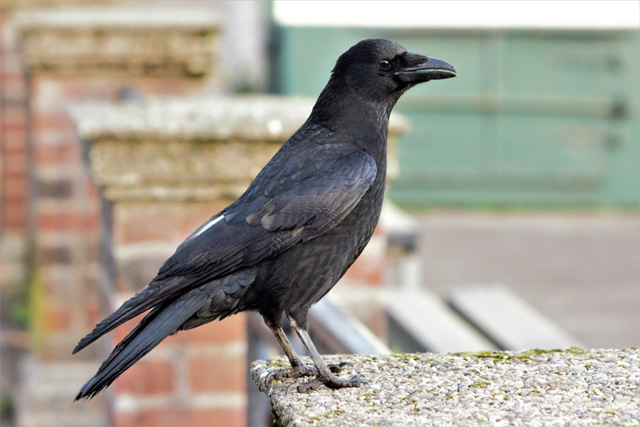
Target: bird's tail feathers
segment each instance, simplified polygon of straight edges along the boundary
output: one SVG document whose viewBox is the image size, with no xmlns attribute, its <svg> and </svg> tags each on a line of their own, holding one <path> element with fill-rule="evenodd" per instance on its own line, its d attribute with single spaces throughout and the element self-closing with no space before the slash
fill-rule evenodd
<svg viewBox="0 0 640 427">
<path fill-rule="evenodd" d="M 98 323 L 93 330 L 79 341 L 71 354 L 77 353 L 102 336 L 131 319 L 161 303 L 176 294 L 176 292 L 170 292 L 171 288 L 180 289 L 182 282 L 181 278 L 176 277 L 170 282 L 153 282 L 127 301 L 113 313 Z"/>
<path fill-rule="evenodd" d="M 95 375 L 83 386 L 74 400 L 85 399 L 90 399 L 112 383 L 116 378 L 150 351 L 169 335 L 177 331 L 184 322 L 190 317 L 211 297 L 211 293 L 204 289 L 199 288 L 191 291 L 176 300 L 157 306 L 146 315 L 143 319 L 114 349 L 110 355 L 102 364 Z"/>
</svg>

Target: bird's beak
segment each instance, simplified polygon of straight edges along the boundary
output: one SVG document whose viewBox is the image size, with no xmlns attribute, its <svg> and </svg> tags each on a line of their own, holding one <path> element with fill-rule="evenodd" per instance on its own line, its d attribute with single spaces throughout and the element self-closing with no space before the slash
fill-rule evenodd
<svg viewBox="0 0 640 427">
<path fill-rule="evenodd" d="M 413 54 L 408 54 L 404 62 L 407 65 L 395 72 L 396 78 L 407 83 L 419 83 L 437 79 L 445 79 L 457 76 L 457 69 L 452 65 L 442 60 L 436 58 Z"/>
</svg>

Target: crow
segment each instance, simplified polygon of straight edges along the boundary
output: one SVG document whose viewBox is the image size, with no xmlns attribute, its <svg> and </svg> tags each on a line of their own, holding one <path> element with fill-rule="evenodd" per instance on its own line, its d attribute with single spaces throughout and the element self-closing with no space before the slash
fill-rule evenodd
<svg viewBox="0 0 640 427">
<path fill-rule="evenodd" d="M 397 43 L 382 39 L 362 40 L 340 56 L 308 119 L 279 150 L 256 177 L 239 199 L 212 217 L 185 240 L 165 262 L 148 285 L 95 327 L 73 350 L 74 355 L 104 334 L 140 314 L 149 311 L 139 323 L 114 349 L 95 374 L 81 389 L 75 399 L 92 398 L 168 336 L 244 311 L 258 311 L 290 360 L 291 368 L 273 372 L 277 379 L 311 377 L 315 379 L 297 385 L 300 392 L 314 390 L 323 385 L 330 388 L 357 387 L 367 382 L 358 375 L 346 380 L 335 376 L 341 366 L 326 367 L 307 332 L 307 311 L 334 286 L 360 254 L 370 239 L 379 220 L 385 187 L 387 134 L 390 113 L 400 96 L 408 89 L 423 82 L 457 76 L 456 68 L 444 61 L 409 52 Z M 312 358 L 314 366 L 305 365 L 293 349 L 282 328 L 283 315 L 287 316 Z"/>
</svg>

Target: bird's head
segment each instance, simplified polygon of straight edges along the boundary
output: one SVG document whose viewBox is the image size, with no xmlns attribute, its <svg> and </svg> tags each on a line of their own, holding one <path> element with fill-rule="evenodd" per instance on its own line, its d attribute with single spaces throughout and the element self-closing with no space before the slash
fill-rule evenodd
<svg viewBox="0 0 640 427">
<path fill-rule="evenodd" d="M 332 78 L 342 82 L 357 94 L 373 101 L 389 103 L 393 106 L 402 93 L 411 87 L 430 80 L 451 78 L 456 76 L 458 70 L 452 65 L 442 60 L 409 52 L 399 44 L 385 39 L 368 39 L 360 42 L 352 47 L 339 58 L 332 73 Z"/>
</svg>

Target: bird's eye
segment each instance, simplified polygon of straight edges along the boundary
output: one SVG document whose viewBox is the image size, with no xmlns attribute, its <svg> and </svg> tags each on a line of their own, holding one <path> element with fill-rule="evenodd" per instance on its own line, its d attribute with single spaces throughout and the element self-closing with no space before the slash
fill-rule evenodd
<svg viewBox="0 0 640 427">
<path fill-rule="evenodd" d="M 391 67 L 391 65 L 390 61 L 383 59 L 378 62 L 379 68 L 384 71 L 388 71 Z"/>
</svg>

